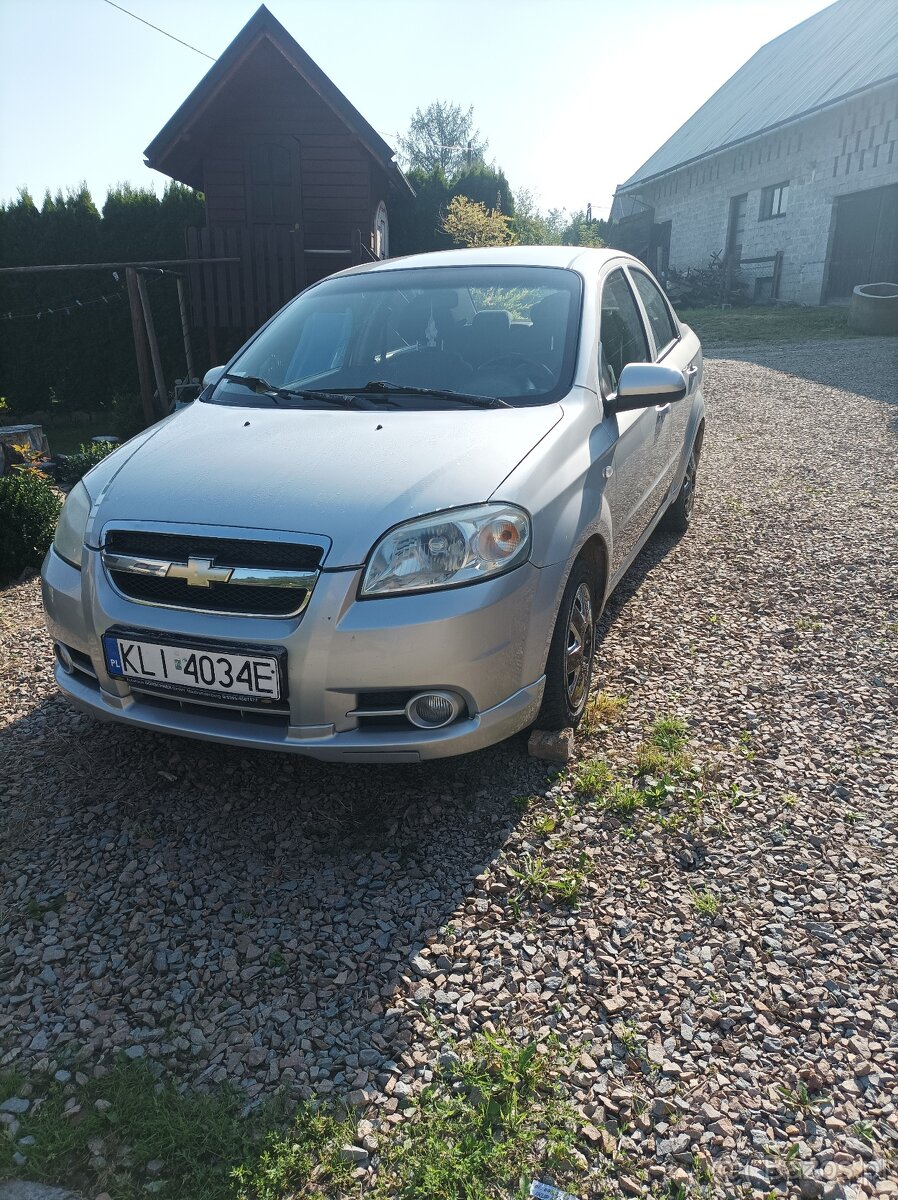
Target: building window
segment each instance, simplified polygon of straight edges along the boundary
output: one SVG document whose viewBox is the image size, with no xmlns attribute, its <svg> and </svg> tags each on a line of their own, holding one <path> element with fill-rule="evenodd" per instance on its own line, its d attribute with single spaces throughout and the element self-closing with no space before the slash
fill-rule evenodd
<svg viewBox="0 0 898 1200">
<path fill-rule="evenodd" d="M 789 183 L 787 181 L 762 189 L 759 219 L 764 220 L 785 215 L 787 211 L 789 192 Z"/>
</svg>

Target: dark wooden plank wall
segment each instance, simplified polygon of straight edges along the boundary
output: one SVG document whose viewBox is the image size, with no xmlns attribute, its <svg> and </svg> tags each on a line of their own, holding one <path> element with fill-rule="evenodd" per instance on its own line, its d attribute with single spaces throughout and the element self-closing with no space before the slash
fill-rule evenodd
<svg viewBox="0 0 898 1200">
<path fill-rule="evenodd" d="M 258 46 L 191 135 L 192 142 L 202 148 L 208 229 L 191 233 L 190 257 L 239 254 L 243 263 L 230 269 L 192 269 L 195 314 L 205 325 L 252 330 L 309 283 L 351 263 L 347 255 L 305 254 L 305 250 L 349 251 L 357 229 L 365 246 L 372 246 L 374 216 L 379 200 L 388 198 L 387 177 L 355 135 L 267 40 Z M 252 147 L 268 138 L 289 138 L 297 142 L 302 210 L 291 225 L 254 222 L 250 199 Z"/>
<path fill-rule="evenodd" d="M 203 188 L 206 198 L 207 223 L 211 226 L 222 225 L 237 225 L 245 223 L 247 218 L 245 167 L 243 154 L 232 154 L 227 157 L 206 156 L 203 173 L 204 183 Z"/>
<path fill-rule="evenodd" d="M 193 137 L 205 147 L 207 209 L 209 225 L 241 223 L 247 219 L 246 194 L 250 146 L 268 136 L 292 137 L 299 143 L 303 210 L 296 218 L 302 223 L 306 248 L 348 248 L 353 229 L 359 228 L 368 245 L 372 230 L 371 177 L 373 162 L 365 147 L 271 44 L 263 41 L 235 76 L 226 95 L 214 106 L 214 124 L 199 127 Z"/>
</svg>

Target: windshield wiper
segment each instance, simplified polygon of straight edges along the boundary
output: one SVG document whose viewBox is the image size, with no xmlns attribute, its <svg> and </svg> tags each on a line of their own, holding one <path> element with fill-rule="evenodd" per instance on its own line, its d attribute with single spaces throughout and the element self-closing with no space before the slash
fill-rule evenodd
<svg viewBox="0 0 898 1200">
<path fill-rule="evenodd" d="M 484 408 L 513 407 L 499 397 L 470 394 L 443 388 L 420 387 L 397 384 L 381 380 L 368 381 L 365 387 L 344 389 L 354 394 L 387 394 L 434 397 L 454 403 L 465 404 L 473 407 Z"/>
<path fill-rule="evenodd" d="M 223 376 L 225 380 L 245 386 L 257 394 L 266 395 L 277 404 L 280 398 L 289 399 L 312 399 L 336 405 L 343 408 L 358 407 L 351 394 L 344 392 L 311 390 L 276 386 L 260 377 L 228 373 Z"/>
</svg>

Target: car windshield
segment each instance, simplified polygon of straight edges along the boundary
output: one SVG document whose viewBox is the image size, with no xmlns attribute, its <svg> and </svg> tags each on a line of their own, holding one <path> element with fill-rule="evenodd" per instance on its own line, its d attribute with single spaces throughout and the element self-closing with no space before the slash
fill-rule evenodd
<svg viewBox="0 0 898 1200">
<path fill-rule="evenodd" d="M 367 403 L 416 408 L 444 407 L 454 401 L 489 398 L 511 405 L 543 404 L 557 399 L 571 388 L 581 301 L 581 277 L 568 269 L 531 266 L 454 266 L 374 271 L 327 280 L 300 295 L 268 325 L 233 363 L 210 397 L 213 403 L 244 406 L 327 406 L 320 392 L 361 393 Z"/>
</svg>

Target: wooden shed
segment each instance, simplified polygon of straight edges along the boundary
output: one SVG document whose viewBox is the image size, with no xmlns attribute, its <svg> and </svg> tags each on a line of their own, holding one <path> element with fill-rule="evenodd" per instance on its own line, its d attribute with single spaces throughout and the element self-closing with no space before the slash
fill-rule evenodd
<svg viewBox="0 0 898 1200">
<path fill-rule="evenodd" d="M 187 231 L 187 254 L 190 259 L 233 257 L 236 263 L 190 267 L 194 322 L 208 329 L 213 353 L 253 330 L 300 290 L 337 269 L 389 255 L 389 212 L 397 193 L 411 190 L 387 144 L 263 4 L 145 150 L 146 165 L 206 194 L 206 227 Z"/>
</svg>

